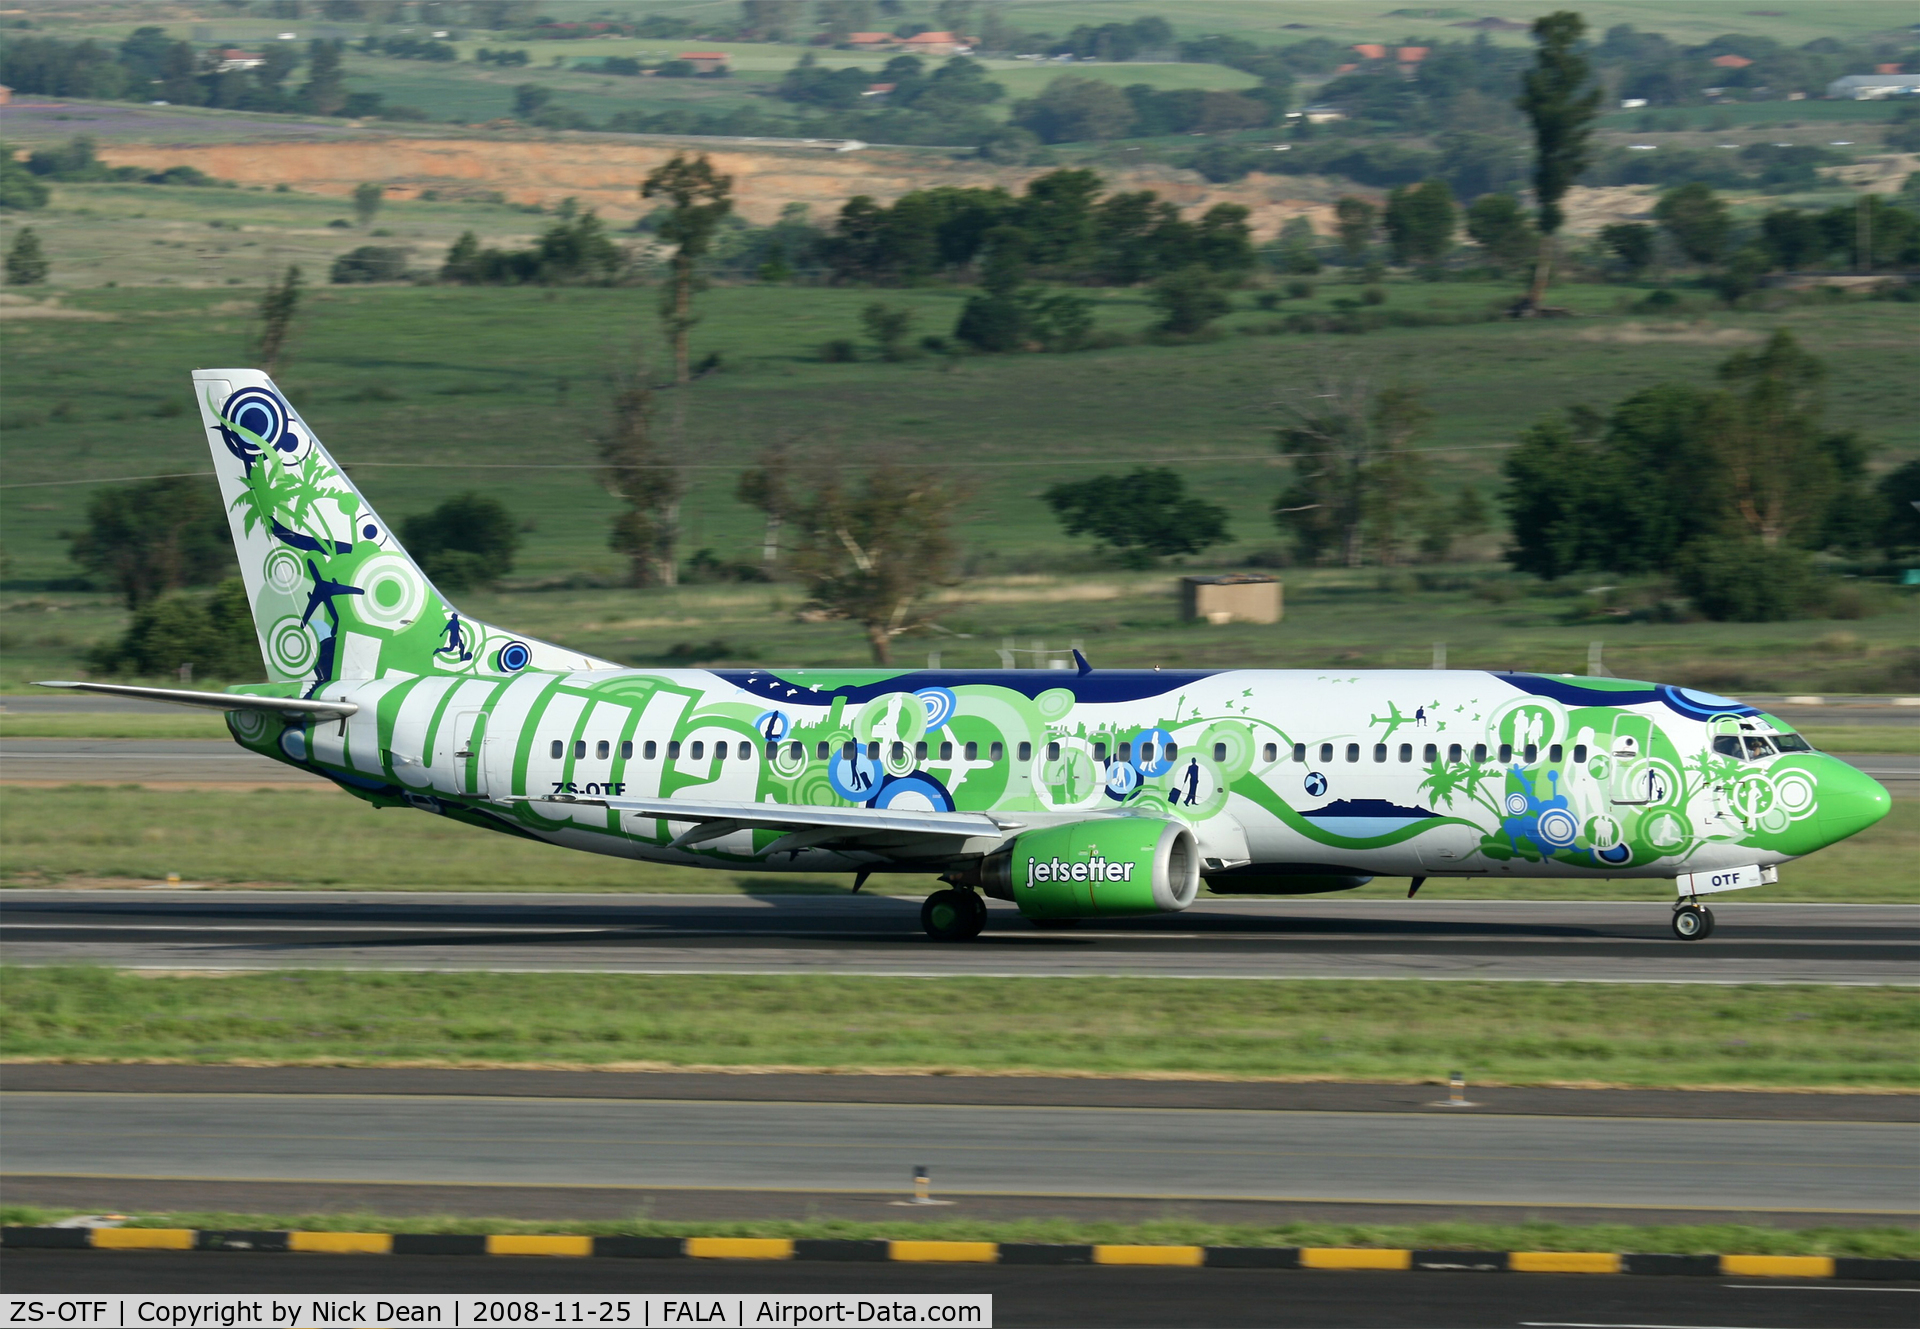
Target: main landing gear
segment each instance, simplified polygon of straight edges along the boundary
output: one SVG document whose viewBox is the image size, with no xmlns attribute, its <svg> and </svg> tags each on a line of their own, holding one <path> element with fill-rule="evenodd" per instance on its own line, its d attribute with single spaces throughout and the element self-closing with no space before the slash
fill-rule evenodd
<svg viewBox="0 0 1920 1329">
<path fill-rule="evenodd" d="M 959 941 L 972 939 L 980 934 L 987 919 L 987 909 L 983 900 L 972 890 L 951 888 L 938 891 L 927 898 L 921 909 L 921 922 L 926 933 L 936 941 Z"/>
<path fill-rule="evenodd" d="M 1689 902 L 1677 906 L 1674 911 L 1671 924 L 1674 935 L 1682 941 L 1699 941 L 1711 936 L 1714 928 L 1714 917 L 1709 907 Z"/>
</svg>

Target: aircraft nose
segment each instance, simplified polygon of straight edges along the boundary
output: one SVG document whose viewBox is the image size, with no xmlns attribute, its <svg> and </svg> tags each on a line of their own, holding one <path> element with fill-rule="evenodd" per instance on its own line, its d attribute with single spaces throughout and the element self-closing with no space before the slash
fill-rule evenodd
<svg viewBox="0 0 1920 1329">
<path fill-rule="evenodd" d="M 1829 845 L 1865 830 L 1885 817 L 1891 809 L 1891 797 L 1887 789 L 1866 773 L 1837 758 L 1827 758 L 1828 768 L 1820 773 L 1816 818 L 1823 838 Z"/>
</svg>

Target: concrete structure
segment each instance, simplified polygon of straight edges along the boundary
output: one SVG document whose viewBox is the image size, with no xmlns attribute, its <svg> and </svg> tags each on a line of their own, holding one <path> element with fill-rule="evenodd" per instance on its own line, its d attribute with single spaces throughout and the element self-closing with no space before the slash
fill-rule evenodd
<svg viewBox="0 0 1920 1329">
<path fill-rule="evenodd" d="M 1279 621 L 1283 613 L 1283 586 L 1279 580 L 1269 575 L 1257 573 L 1235 573 L 1231 574 L 1186 576 L 1181 579 L 1182 618 L 1187 621 L 1204 620 L 1215 625 L 1238 621 L 1268 624 Z"/>
<path fill-rule="evenodd" d="M 697 74 L 724 73 L 729 69 L 729 54 L 724 52 L 688 52 L 677 54 L 676 59 L 693 65 Z"/>
<path fill-rule="evenodd" d="M 1827 88 L 1827 96 L 1834 99 L 1871 100 L 1920 95 L 1920 74 L 1876 73 L 1877 74 L 1848 76 L 1832 81 Z"/>
</svg>

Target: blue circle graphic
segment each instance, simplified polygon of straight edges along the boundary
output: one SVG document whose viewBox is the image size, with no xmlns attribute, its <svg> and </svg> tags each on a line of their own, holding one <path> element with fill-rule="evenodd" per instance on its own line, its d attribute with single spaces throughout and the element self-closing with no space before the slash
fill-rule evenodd
<svg viewBox="0 0 1920 1329">
<path fill-rule="evenodd" d="M 527 667 L 531 661 L 531 650 L 525 643 L 514 641 L 502 647 L 498 653 L 498 667 L 505 672 L 516 672 Z"/>
<path fill-rule="evenodd" d="M 1140 782 L 1138 773 L 1132 765 L 1115 761 L 1109 766 L 1105 778 L 1106 791 L 1109 797 L 1117 799 L 1124 799 L 1138 787 Z"/>
<path fill-rule="evenodd" d="M 1143 777 L 1152 778 L 1165 774 L 1172 766 L 1173 762 L 1165 754 L 1174 741 L 1169 732 L 1159 727 L 1140 731 L 1134 736 L 1132 748 L 1134 765 Z M 1151 760 L 1143 760 L 1142 755 L 1149 745 L 1153 748 L 1154 755 Z"/>
<path fill-rule="evenodd" d="M 785 737 L 791 727 L 789 717 L 780 711 L 770 710 L 760 714 L 755 721 L 755 727 L 765 741 L 775 742 Z"/>
<path fill-rule="evenodd" d="M 834 790 L 843 798 L 856 803 L 867 803 L 876 797 L 883 774 L 877 763 L 862 752 L 857 752 L 851 759 L 842 752 L 835 755 L 828 768 L 829 781 Z"/>
<path fill-rule="evenodd" d="M 1327 792 L 1329 785 L 1327 777 L 1323 773 L 1315 771 L 1308 774 L 1304 780 L 1304 788 L 1309 795 L 1317 798 L 1323 796 Z"/>
<path fill-rule="evenodd" d="M 920 808 L 922 804 L 934 811 L 954 811 L 955 807 L 951 794 L 937 779 L 923 772 L 915 772 L 907 775 L 886 778 L 871 801 L 874 808 L 885 808 L 899 805 L 910 808 Z"/>
<path fill-rule="evenodd" d="M 913 694 L 921 701 L 926 713 L 926 729 L 930 733 L 947 724 L 957 709 L 957 697 L 951 690 L 943 688 L 925 688 Z"/>
</svg>

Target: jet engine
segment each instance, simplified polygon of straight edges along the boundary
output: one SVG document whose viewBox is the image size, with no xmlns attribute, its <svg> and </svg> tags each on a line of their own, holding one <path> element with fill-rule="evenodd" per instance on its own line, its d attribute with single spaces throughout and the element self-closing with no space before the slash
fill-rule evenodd
<svg viewBox="0 0 1920 1329">
<path fill-rule="evenodd" d="M 1178 822 L 1149 817 L 1118 817 L 1077 822 L 1023 833 L 980 863 L 976 871 L 965 874 L 989 896 L 1014 901 L 1024 916 L 1035 919 L 1067 919 L 1183 911 L 1195 901 L 1199 886 L 1200 851 L 1191 829 Z"/>
</svg>

